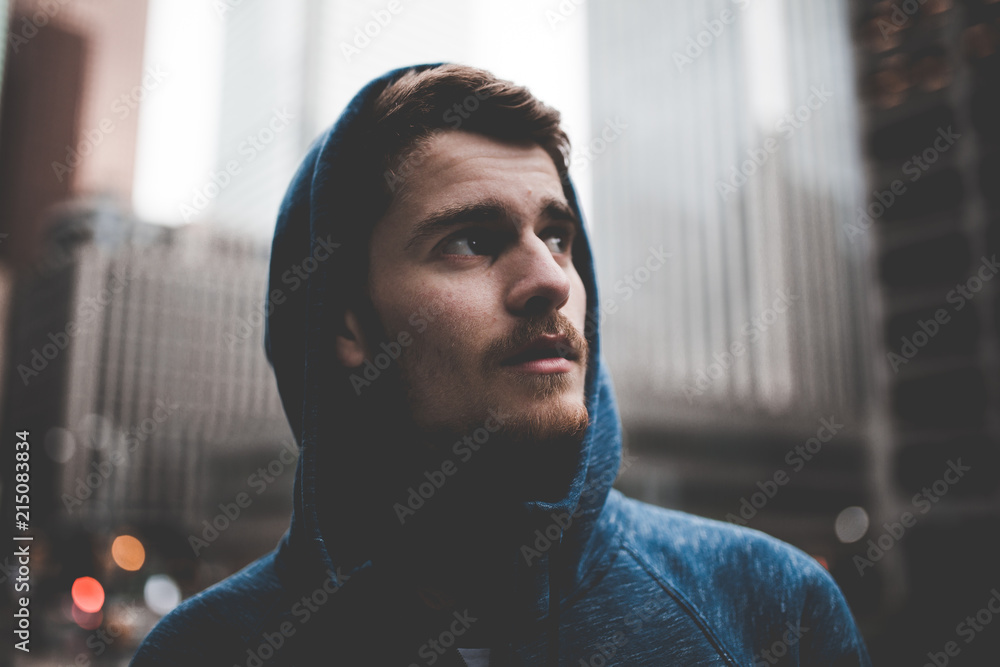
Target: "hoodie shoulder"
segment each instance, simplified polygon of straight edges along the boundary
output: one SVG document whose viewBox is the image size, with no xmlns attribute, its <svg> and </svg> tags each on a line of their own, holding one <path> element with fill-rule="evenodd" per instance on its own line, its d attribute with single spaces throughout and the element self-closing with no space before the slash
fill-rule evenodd
<svg viewBox="0 0 1000 667">
<path fill-rule="evenodd" d="M 636 550 L 649 556 L 652 564 L 658 562 L 678 578 L 695 580 L 729 574 L 760 575 L 773 582 L 776 576 L 789 584 L 826 571 L 814 559 L 795 547 L 760 531 L 730 523 L 706 518 L 641 502 L 618 494 L 616 501 L 629 528 L 626 541 Z"/>
<path fill-rule="evenodd" d="M 265 627 L 274 610 L 283 607 L 279 604 L 285 593 L 274 572 L 274 552 L 257 560 L 238 572 L 186 600 L 160 620 L 142 642 L 130 665 L 136 667 L 188 664 L 225 664 L 240 663 L 244 657 L 248 640 L 260 633 L 259 628 Z"/>
<path fill-rule="evenodd" d="M 792 635 L 799 651 L 801 664 L 869 665 L 867 653 L 847 603 L 831 575 L 814 559 L 796 547 L 754 529 L 642 503 L 615 492 L 608 502 L 617 507 L 624 530 L 624 547 L 651 576 L 689 607 L 723 642 L 740 654 L 739 647 L 770 645 Z"/>
</svg>

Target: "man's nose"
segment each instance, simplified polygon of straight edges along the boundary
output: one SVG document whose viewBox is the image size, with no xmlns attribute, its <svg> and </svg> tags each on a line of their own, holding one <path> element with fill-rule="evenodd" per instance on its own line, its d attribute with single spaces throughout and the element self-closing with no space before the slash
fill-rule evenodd
<svg viewBox="0 0 1000 667">
<path fill-rule="evenodd" d="M 571 284 L 566 268 L 559 263 L 544 240 L 533 235 L 530 240 L 519 243 L 515 251 L 509 257 L 507 268 L 510 272 L 509 289 L 507 295 L 507 307 L 510 312 L 522 316 L 538 315 L 561 309 L 569 299 Z"/>
</svg>

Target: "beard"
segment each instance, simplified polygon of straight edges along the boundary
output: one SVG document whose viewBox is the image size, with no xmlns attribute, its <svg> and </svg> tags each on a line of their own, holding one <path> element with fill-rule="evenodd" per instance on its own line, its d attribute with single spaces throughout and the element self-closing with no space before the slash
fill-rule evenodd
<svg viewBox="0 0 1000 667">
<path fill-rule="evenodd" d="M 480 364 L 466 357 L 465 368 L 478 368 L 484 379 L 480 393 L 466 392 L 460 404 L 440 418 L 428 416 L 442 413 L 431 406 L 457 400 L 446 388 L 432 385 L 420 370 L 427 367 L 431 356 L 418 339 L 387 368 L 376 382 L 378 390 L 368 395 L 376 412 L 395 422 L 395 431 L 428 470 L 438 470 L 449 460 L 456 466 L 456 475 L 447 482 L 460 500 L 495 506 L 512 506 L 534 501 L 554 502 L 566 494 L 579 464 L 581 448 L 590 417 L 582 395 L 579 402 L 567 397 L 573 378 L 563 373 L 523 375 L 502 369 L 500 362 L 525 343 L 544 333 L 564 332 L 582 364 L 588 361 L 589 344 L 564 315 L 555 311 L 545 318 L 524 320 L 514 333 L 485 347 Z M 398 339 L 372 309 L 368 310 L 366 338 L 375 344 Z M 447 355 L 438 361 L 454 377 L 461 377 L 461 363 Z M 477 339 L 470 325 L 468 340 Z M 504 376 L 489 382 L 498 372 Z"/>
</svg>

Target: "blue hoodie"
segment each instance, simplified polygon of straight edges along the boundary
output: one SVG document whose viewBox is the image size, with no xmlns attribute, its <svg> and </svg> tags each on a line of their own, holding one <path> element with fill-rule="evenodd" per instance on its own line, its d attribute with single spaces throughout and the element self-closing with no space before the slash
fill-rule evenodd
<svg viewBox="0 0 1000 667">
<path fill-rule="evenodd" d="M 458 474 L 444 478 L 440 460 L 407 444 L 405 427 L 383 417 L 378 400 L 393 401 L 389 382 L 372 383 L 375 400 L 361 401 L 351 383 L 331 381 L 339 372 L 331 345 L 344 301 L 344 281 L 359 280 L 355 259 L 368 253 L 361 222 L 379 184 L 357 178 L 359 161 L 367 160 L 368 106 L 385 86 L 410 68 L 400 68 L 371 81 L 351 101 L 336 124 L 314 142 L 289 187 L 278 217 L 272 249 L 269 292 L 282 295 L 269 307 L 265 344 L 288 418 L 300 447 L 291 524 L 274 551 L 223 581 L 182 603 L 156 626 L 139 648 L 132 665 L 370 665 L 385 666 L 462 665 L 454 646 L 489 647 L 491 665 L 870 665 L 865 647 L 844 598 L 829 574 L 806 554 L 761 532 L 636 502 L 611 489 L 622 458 L 621 426 L 610 376 L 601 356 L 597 289 L 590 246 L 584 229 L 573 250 L 573 260 L 587 290 L 588 362 L 584 394 L 591 419 L 582 442 L 551 463 L 549 484 L 511 508 L 485 502 L 489 467 L 508 464 L 486 446 L 469 457 L 457 442 Z M 448 590 L 463 590 L 462 605 L 414 584 L 428 580 L 448 582 Z M 309 257 L 316 259 L 307 279 L 289 275 L 288 269 Z M 564 179 L 568 202 L 583 221 L 572 183 Z"/>
</svg>

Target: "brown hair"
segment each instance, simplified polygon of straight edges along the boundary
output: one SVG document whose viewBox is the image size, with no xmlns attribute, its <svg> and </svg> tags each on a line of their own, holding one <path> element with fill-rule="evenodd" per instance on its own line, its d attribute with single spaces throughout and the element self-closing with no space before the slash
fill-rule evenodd
<svg viewBox="0 0 1000 667">
<path fill-rule="evenodd" d="M 496 77 L 488 71 L 464 65 L 448 64 L 420 71 L 411 70 L 386 87 L 375 99 L 372 109 L 374 128 L 382 158 L 385 193 L 391 199 L 399 190 L 409 172 L 419 160 L 418 153 L 437 132 L 460 129 L 511 142 L 534 142 L 543 148 L 553 160 L 561 179 L 565 179 L 568 170 L 569 138 L 560 126 L 560 113 L 534 97 L 527 88 Z"/>
</svg>

